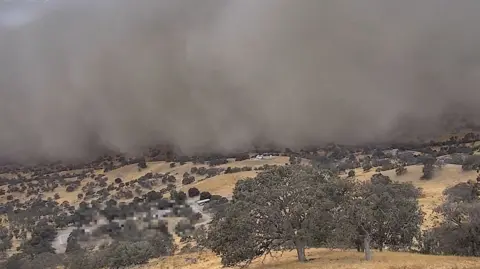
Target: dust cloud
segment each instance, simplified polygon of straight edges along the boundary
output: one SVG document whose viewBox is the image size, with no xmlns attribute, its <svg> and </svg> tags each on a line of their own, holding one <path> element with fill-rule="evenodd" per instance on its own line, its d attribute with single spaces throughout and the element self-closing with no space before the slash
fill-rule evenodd
<svg viewBox="0 0 480 269">
<path fill-rule="evenodd" d="M 393 140 L 404 136 L 438 132 L 441 120 L 451 110 L 477 117 L 480 98 L 480 0 L 403 0 L 301 0 L 159 0 L 153 1 L 101 0 L 11 0 L 0 3 L 0 151 L 2 156 L 21 158 L 33 157 L 64 158 L 87 156 L 99 146 L 128 153 L 155 143 L 172 143 L 184 152 L 190 153 L 205 150 L 233 150 L 248 147 L 254 141 L 262 140 L 290 147 L 323 142 L 356 143 Z"/>
</svg>

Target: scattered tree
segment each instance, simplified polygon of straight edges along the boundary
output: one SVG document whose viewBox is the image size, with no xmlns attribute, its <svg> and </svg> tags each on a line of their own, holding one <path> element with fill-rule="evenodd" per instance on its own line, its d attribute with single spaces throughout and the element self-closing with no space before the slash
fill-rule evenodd
<svg viewBox="0 0 480 269">
<path fill-rule="evenodd" d="M 197 188 L 193 187 L 194 188 L 190 188 L 188 191 L 188 197 L 195 197 L 200 195 L 200 192 Z"/>
<path fill-rule="evenodd" d="M 420 197 L 421 191 L 410 183 L 404 183 L 392 182 L 389 177 L 381 174 L 374 174 L 369 182 L 361 182 L 357 183 L 356 191 L 349 201 L 351 203 L 337 212 L 338 231 L 344 237 L 343 240 L 353 242 L 359 237 L 363 242 L 363 248 L 365 252 L 365 260 L 372 260 L 371 248 L 374 247 L 381 251 L 387 246 L 391 249 L 404 249 L 412 246 L 415 238 L 419 238 L 421 225 L 423 221 L 423 215 L 419 205 L 418 198 Z"/>
<path fill-rule="evenodd" d="M 299 262 L 308 261 L 304 251 L 308 246 L 325 241 L 333 225 L 331 212 L 339 205 L 348 189 L 348 181 L 336 178 L 329 171 L 321 171 L 308 167 L 295 165 L 293 166 L 280 167 L 258 174 L 256 178 L 238 181 L 234 190 L 232 203 L 228 205 L 224 213 L 215 215 L 208 234 L 209 246 L 220 257 L 224 266 L 231 266 L 241 264 L 248 264 L 255 258 L 269 253 L 273 250 L 290 249 L 296 249 Z"/>
</svg>

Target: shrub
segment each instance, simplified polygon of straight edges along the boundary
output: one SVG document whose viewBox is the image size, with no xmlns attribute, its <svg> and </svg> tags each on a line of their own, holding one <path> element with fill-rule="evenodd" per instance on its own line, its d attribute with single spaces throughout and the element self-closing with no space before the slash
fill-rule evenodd
<svg viewBox="0 0 480 269">
<path fill-rule="evenodd" d="M 208 177 L 213 177 L 220 174 L 222 170 L 223 169 L 215 168 L 210 168 L 206 170 L 207 176 Z"/>
<path fill-rule="evenodd" d="M 199 169 L 198 167 L 197 173 L 198 175 L 202 175 L 202 176 L 206 174 L 207 173 L 207 169 L 204 167 L 200 167 Z"/>
<path fill-rule="evenodd" d="M 108 264 L 110 268 L 117 268 L 129 266 L 142 264 L 147 262 L 151 258 L 155 257 L 155 252 L 152 245 L 148 242 L 144 241 L 138 242 L 121 242 L 115 245 L 108 254 Z"/>
<path fill-rule="evenodd" d="M 176 202 L 180 204 L 184 202 L 185 200 L 186 202 L 187 197 L 186 193 L 182 191 L 178 191 L 180 192 L 177 192 L 175 198 Z"/>
<path fill-rule="evenodd" d="M 189 222 L 184 220 L 177 223 L 177 224 L 175 227 L 175 233 L 181 237 L 191 235 L 194 230 L 194 226 Z"/>
<path fill-rule="evenodd" d="M 235 161 L 241 161 L 249 159 L 250 157 L 248 153 L 242 153 L 235 156 Z"/>
<path fill-rule="evenodd" d="M 463 165 L 462 164 L 462 169 L 465 171 L 476 170 L 480 170 L 480 156 L 478 155 L 472 155 L 467 157 Z"/>
<path fill-rule="evenodd" d="M 197 167 L 192 167 L 190 171 L 192 173 L 190 174 L 194 174 L 197 173 L 198 169 Z"/>
<path fill-rule="evenodd" d="M 406 172 L 407 174 L 407 169 L 406 167 L 402 165 L 403 166 L 398 166 L 395 170 L 397 176 L 400 176 L 405 174 Z"/>
<path fill-rule="evenodd" d="M 147 168 L 147 166 L 145 158 L 142 158 L 137 164 L 137 165 L 139 169 L 143 169 Z"/>
<path fill-rule="evenodd" d="M 355 171 L 354 170 L 350 170 L 348 173 L 348 177 L 355 177 Z"/>
<path fill-rule="evenodd" d="M 212 195 L 208 192 L 201 192 L 200 195 L 200 200 L 209 199 L 211 199 Z"/>
<path fill-rule="evenodd" d="M 118 184 L 122 183 L 122 179 L 121 178 L 117 178 L 113 181 L 117 184 Z"/>
<path fill-rule="evenodd" d="M 182 183 L 183 185 L 187 185 L 192 183 L 196 180 L 195 179 L 193 176 L 189 176 L 184 178 L 183 177 Z"/>
<path fill-rule="evenodd" d="M 50 269 L 54 269 L 56 268 L 63 263 L 63 258 L 61 255 L 47 252 L 36 255 L 32 258 L 34 259 L 24 259 L 23 263 L 22 264 L 21 269 L 36 269 L 41 268 Z"/>
<path fill-rule="evenodd" d="M 365 163 L 362 168 L 363 168 L 364 172 L 368 172 L 373 168 L 371 163 L 369 162 L 367 163 Z"/>
<path fill-rule="evenodd" d="M 224 164 L 228 163 L 228 160 L 225 158 L 222 158 L 218 159 L 214 159 L 209 161 L 209 165 L 211 166 L 215 166 Z"/>
<path fill-rule="evenodd" d="M 432 179 L 434 174 L 434 168 L 433 164 L 428 163 L 426 164 L 425 164 L 422 170 L 423 174 L 421 177 L 421 179 L 427 180 L 428 179 Z"/>
<path fill-rule="evenodd" d="M 77 186 L 73 184 L 71 184 L 67 186 L 66 191 L 68 192 L 72 192 L 76 190 Z"/>
<path fill-rule="evenodd" d="M 160 193 L 155 191 L 151 191 L 146 194 L 146 196 L 147 202 L 156 201 L 162 199 L 163 195 Z"/>
<path fill-rule="evenodd" d="M 196 196 L 200 195 L 200 191 L 197 188 L 193 187 L 194 188 L 190 188 L 188 191 L 188 196 L 192 198 L 192 197 L 196 197 Z"/>
<path fill-rule="evenodd" d="M 169 166 L 171 167 L 169 168 L 173 168 L 177 165 L 173 162 L 172 163 L 171 162 Z"/>
</svg>

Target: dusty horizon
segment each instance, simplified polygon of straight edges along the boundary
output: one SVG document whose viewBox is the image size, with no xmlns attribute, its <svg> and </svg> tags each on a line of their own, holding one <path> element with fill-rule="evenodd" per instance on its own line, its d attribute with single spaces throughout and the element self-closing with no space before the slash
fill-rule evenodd
<svg viewBox="0 0 480 269">
<path fill-rule="evenodd" d="M 263 140 L 287 147 L 332 142 L 352 144 L 400 139 L 406 135 L 440 134 L 445 116 L 454 112 L 474 118 L 479 116 L 480 90 L 480 54 L 479 1 L 423 0 L 419 1 L 367 0 L 308 1 L 270 0 L 138 1 L 114 0 L 92 1 L 68 0 L 44 1 L 13 1 L 0 4 L 0 155 L 15 159 L 36 158 L 82 158 L 103 147 L 124 152 L 133 152 L 150 144 L 171 143 L 185 153 L 209 150 L 229 151 L 249 147 L 253 141 Z"/>
</svg>

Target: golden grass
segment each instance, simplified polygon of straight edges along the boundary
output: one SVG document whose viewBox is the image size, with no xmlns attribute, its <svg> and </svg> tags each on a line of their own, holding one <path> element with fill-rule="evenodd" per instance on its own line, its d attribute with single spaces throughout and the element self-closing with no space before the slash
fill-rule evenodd
<svg viewBox="0 0 480 269">
<path fill-rule="evenodd" d="M 201 191 L 207 191 L 213 194 L 221 195 L 225 197 L 231 196 L 236 183 L 238 180 L 243 179 L 250 177 L 255 177 L 257 173 L 256 171 L 247 171 L 231 174 L 224 174 L 220 175 L 210 178 L 188 185 L 182 187 L 181 190 L 186 192 L 189 188 L 194 187 L 198 188 Z"/>
<path fill-rule="evenodd" d="M 476 171 L 463 172 L 460 165 L 453 165 L 449 164 L 444 166 L 441 170 L 437 171 L 432 179 L 428 180 L 420 180 L 423 166 L 421 165 L 407 166 L 408 172 L 401 176 L 397 176 L 394 170 L 385 171 L 381 173 L 390 177 L 393 181 L 406 182 L 412 182 L 414 185 L 423 189 L 424 197 L 420 198 L 419 201 L 425 213 L 426 213 L 424 227 L 432 227 L 433 223 L 432 224 L 433 209 L 442 203 L 443 199 L 443 192 L 445 189 L 461 182 L 465 182 L 470 179 L 475 179 L 477 175 Z M 356 169 L 356 177 L 360 180 L 366 180 L 370 179 L 372 175 L 376 173 L 374 170 L 365 173 L 362 169 Z"/>
<path fill-rule="evenodd" d="M 307 257 L 311 260 L 306 263 L 300 263 L 296 261 L 296 252 L 286 252 L 282 255 L 279 253 L 274 254 L 275 258 L 267 257 L 263 262 L 263 259 L 259 259 L 253 262 L 249 268 L 254 269 L 361 269 L 424 269 L 469 269 L 480 268 L 480 258 L 422 255 L 418 254 L 394 252 L 374 252 L 372 261 L 364 261 L 363 254 L 352 251 L 348 251 L 320 249 L 311 249 L 307 251 Z M 163 260 L 152 260 L 149 264 L 138 267 L 144 269 L 218 269 L 222 268 L 219 258 L 213 254 L 208 252 L 204 253 L 197 253 L 173 256 Z M 189 263 L 188 258 L 196 258 L 198 263 Z"/>
<path fill-rule="evenodd" d="M 192 167 L 209 167 L 206 165 L 200 165 L 189 162 L 183 165 L 177 163 L 175 167 L 170 167 L 170 163 L 159 161 L 161 162 L 147 162 L 147 168 L 139 170 L 136 164 L 127 165 L 105 173 L 101 170 L 96 170 L 95 175 L 103 174 L 108 177 L 108 183 L 112 183 L 117 177 L 122 178 L 123 182 L 128 182 L 143 176 L 148 173 L 169 173 L 173 175 L 177 178 L 177 185 L 181 186 L 181 181 L 185 172 L 190 172 Z M 230 196 L 235 184 L 239 179 L 247 177 L 255 177 L 256 172 L 254 171 L 229 174 L 222 174 L 205 180 L 205 176 L 196 176 L 196 182 L 180 188 L 185 191 L 194 186 L 198 188 L 202 191 L 208 191 L 213 194 L 217 194 L 225 196 Z M 262 166 L 266 164 L 271 165 L 282 165 L 288 162 L 288 157 L 281 156 L 260 160 L 250 159 L 242 161 L 232 161 L 226 164 L 218 166 L 223 168 L 232 167 L 242 167 L 246 166 L 257 167 Z M 93 181 L 93 179 L 88 178 L 81 181 L 81 185 L 78 189 L 72 192 L 66 192 L 65 187 L 59 187 L 53 192 L 47 192 L 43 193 L 45 198 L 53 197 L 56 192 L 60 195 L 59 203 L 66 201 L 72 205 L 76 205 L 82 201 L 77 198 L 77 195 L 82 192 L 81 188 L 89 182 Z M 12 194 L 22 202 L 28 199 L 25 194 L 17 193 Z M 60 174 L 71 173 L 79 171 L 79 170 L 62 171 Z M 0 198 L 0 203 L 6 202 L 6 195 Z M 157 190 L 166 187 L 162 184 L 154 188 Z M 0 188 L 6 189 L 6 185 Z"/>
</svg>

